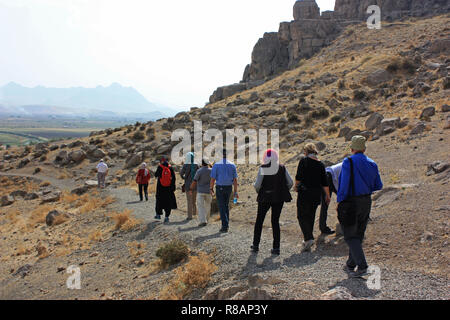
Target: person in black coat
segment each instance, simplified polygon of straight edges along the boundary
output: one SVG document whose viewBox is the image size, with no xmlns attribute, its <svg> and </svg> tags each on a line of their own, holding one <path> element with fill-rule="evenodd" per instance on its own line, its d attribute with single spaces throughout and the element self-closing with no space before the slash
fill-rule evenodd
<svg viewBox="0 0 450 320">
<path fill-rule="evenodd" d="M 253 244 L 251 248 L 254 253 L 258 252 L 264 220 L 269 209 L 273 209 L 271 219 L 273 234 L 273 245 L 272 254 L 276 255 L 280 255 L 280 228 L 279 221 L 283 206 L 285 202 L 290 202 L 292 198 L 289 191 L 293 185 L 293 181 L 285 167 L 279 164 L 278 154 L 275 150 L 269 149 L 264 154 L 263 164 L 259 169 L 257 179 L 254 186 L 258 194 L 257 200 L 258 204 L 258 208 L 257 217 L 254 229 L 254 233 Z M 276 173 L 269 171 L 273 162 L 273 168 L 276 168 Z"/>
<path fill-rule="evenodd" d="M 303 248 L 302 251 L 310 251 L 314 241 L 313 231 L 317 207 L 321 204 L 322 192 L 325 192 L 325 203 L 329 206 L 330 201 L 329 187 L 324 164 L 318 159 L 318 152 L 316 147 L 313 143 L 309 143 L 304 148 L 305 157 L 300 160 L 297 171 L 295 189 L 298 193 L 297 206 L 297 215 L 300 226 L 304 236 Z"/>
<path fill-rule="evenodd" d="M 164 223 L 169 223 L 169 218 L 172 210 L 177 208 L 177 204 L 175 195 L 176 185 L 176 178 L 175 173 L 173 169 L 168 162 L 167 158 L 162 158 L 158 167 L 155 173 L 155 176 L 157 180 L 156 197 L 156 214 L 155 219 L 161 219 L 161 215 L 165 212 L 165 218 Z M 166 172 L 170 172 L 170 176 L 165 174 Z M 168 186 L 164 186 L 163 183 L 167 185 Z"/>
</svg>

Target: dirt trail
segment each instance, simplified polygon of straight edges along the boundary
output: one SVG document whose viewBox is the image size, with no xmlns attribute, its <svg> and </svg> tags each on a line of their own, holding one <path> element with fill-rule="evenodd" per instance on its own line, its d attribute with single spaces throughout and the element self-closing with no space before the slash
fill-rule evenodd
<svg viewBox="0 0 450 320">
<path fill-rule="evenodd" d="M 274 298 L 287 299 L 317 299 L 323 293 L 336 286 L 347 287 L 357 298 L 380 299 L 435 299 L 450 298 L 448 289 L 450 284 L 446 279 L 393 268 L 389 265 L 377 263 L 381 270 L 381 278 L 382 286 L 380 290 L 372 290 L 367 287 L 365 279 L 349 279 L 342 269 L 347 256 L 347 246 L 341 241 L 334 241 L 334 236 L 327 239 L 321 238 L 311 253 L 300 253 L 300 231 L 293 224 L 293 217 L 287 212 L 281 216 L 282 234 L 282 254 L 278 257 L 270 255 L 271 243 L 271 228 L 266 225 L 263 231 L 263 236 L 259 255 L 251 254 L 250 249 L 253 233 L 253 223 L 232 217 L 246 211 L 245 207 L 235 208 L 231 215 L 230 231 L 227 235 L 219 233 L 220 221 L 214 221 L 217 216 L 213 217 L 207 227 L 199 229 L 197 220 L 185 221 L 185 211 L 175 210 L 171 216 L 170 225 L 165 225 L 160 221 L 154 219 L 154 195 L 150 195 L 149 202 L 140 202 L 135 190 L 127 189 L 112 189 L 109 191 L 117 200 L 113 206 L 116 210 L 131 209 L 136 217 L 144 221 L 146 228 L 135 240 L 146 242 L 148 250 L 153 251 L 166 239 L 180 238 L 188 243 L 192 249 L 215 253 L 219 270 L 214 276 L 211 286 L 218 284 L 222 286 L 235 285 L 247 281 L 249 276 L 257 274 L 263 277 L 273 277 L 283 282 L 276 286 Z M 203 298 L 200 293 L 195 298 Z M 292 211 L 292 207 L 285 210 Z M 270 220 L 269 215 L 265 220 Z"/>
</svg>

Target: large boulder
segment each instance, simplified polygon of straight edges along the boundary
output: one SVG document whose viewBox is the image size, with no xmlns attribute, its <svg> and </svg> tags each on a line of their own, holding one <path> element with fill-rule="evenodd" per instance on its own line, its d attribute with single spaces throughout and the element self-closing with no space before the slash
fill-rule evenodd
<svg viewBox="0 0 450 320">
<path fill-rule="evenodd" d="M 61 196 L 61 192 L 59 191 L 53 191 L 49 193 L 42 196 L 41 199 L 41 203 L 48 203 L 55 202 L 59 201 Z"/>
<path fill-rule="evenodd" d="M 400 117 L 397 117 L 393 118 L 383 119 L 379 125 L 376 130 L 376 134 L 380 136 L 388 135 L 389 134 L 393 132 L 397 129 L 400 122 Z"/>
<path fill-rule="evenodd" d="M 389 81 L 393 78 L 392 74 L 387 71 L 384 69 L 379 69 L 371 73 L 364 79 L 364 83 L 372 87 L 376 87 L 384 83 Z"/>
<path fill-rule="evenodd" d="M 370 131 L 376 129 L 381 123 L 384 118 L 384 116 L 378 113 L 373 113 L 367 120 L 365 124 L 366 129 Z"/>
<path fill-rule="evenodd" d="M 77 163 L 77 164 L 82 162 L 86 157 L 86 153 L 82 150 L 77 150 L 69 153 L 68 156 L 69 160 L 74 162 Z"/>
<path fill-rule="evenodd" d="M 46 222 L 47 226 L 51 226 L 56 225 L 68 219 L 69 219 L 69 215 L 65 213 L 62 213 L 56 210 L 53 210 L 49 212 L 46 217 Z"/>
<path fill-rule="evenodd" d="M 138 152 L 140 153 L 133 154 L 126 160 L 125 167 L 127 169 L 134 168 L 141 164 L 143 160 L 144 152 Z"/>
</svg>

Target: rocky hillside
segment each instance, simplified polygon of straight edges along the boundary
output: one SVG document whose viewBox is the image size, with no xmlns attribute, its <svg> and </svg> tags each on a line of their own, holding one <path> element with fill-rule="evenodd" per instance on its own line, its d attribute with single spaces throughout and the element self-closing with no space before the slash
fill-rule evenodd
<svg viewBox="0 0 450 320">
<path fill-rule="evenodd" d="M 1 199 L 0 218 L 1 247 L 0 282 L 0 298 L 127 299 L 157 298 L 228 299 L 316 299 L 320 298 L 371 299 L 448 299 L 448 263 L 450 255 L 448 240 L 450 164 L 448 148 L 450 138 L 449 75 L 450 62 L 449 15 L 427 18 L 413 18 L 398 22 L 386 22 L 381 30 L 367 30 L 365 23 L 350 25 L 333 41 L 310 59 L 259 86 L 201 108 L 194 108 L 170 118 L 92 133 L 90 138 L 0 150 Z M 159 156 L 169 154 L 175 143 L 170 141 L 172 130 L 179 128 L 192 129 L 192 120 L 203 120 L 203 128 L 280 129 L 281 159 L 293 175 L 304 143 L 313 140 L 321 151 L 320 158 L 327 163 L 337 163 L 348 154 L 348 141 L 356 132 L 369 138 L 368 153 L 379 165 L 385 189 L 374 196 L 374 207 L 365 245 L 369 262 L 382 268 L 382 290 L 369 290 L 364 281 L 348 279 L 341 270 L 347 251 L 340 234 L 319 240 L 311 253 L 300 254 L 301 232 L 296 221 L 295 203 L 288 204 L 282 214 L 282 253 L 280 257 L 270 257 L 270 221 L 266 221 L 260 255 L 251 255 L 249 250 L 256 211 L 256 195 L 252 186 L 257 173 L 257 166 L 238 166 L 240 185 L 240 202 L 231 210 L 231 234 L 218 234 L 219 223 L 215 214 L 206 228 L 197 228 L 197 221 L 185 222 L 185 196 L 177 190 L 179 209 L 174 212 L 171 225 L 165 225 L 153 220 L 154 197 L 147 203 L 137 203 L 134 179 L 138 165 L 144 160 L 154 168 Z M 189 247 L 181 262 L 167 268 L 161 267 L 158 248 L 174 239 L 179 239 Z M 95 163 L 103 157 L 111 167 L 107 189 L 95 192 Z M 65 284 L 68 265 L 77 265 L 82 269 L 84 288 L 80 291 L 67 290 Z M 330 209 L 329 225 L 333 227 L 337 224 L 334 203 Z M 195 274 L 197 279 L 186 287 L 186 274 Z"/>
<path fill-rule="evenodd" d="M 336 0 L 334 11 L 326 11 L 321 14 L 318 6 L 315 0 L 298 0 L 294 5 L 293 12 L 294 20 L 290 22 L 281 22 L 278 32 L 265 33 L 263 37 L 259 39 L 253 50 L 251 63 L 245 69 L 241 83 L 218 88 L 210 98 L 210 103 L 214 103 L 237 93 L 257 86 L 287 70 L 296 68 L 302 59 L 308 59 L 328 45 L 339 36 L 346 26 L 364 21 L 368 19 L 367 8 L 371 5 L 377 5 L 381 8 L 382 19 L 386 21 L 400 20 L 410 17 L 420 17 L 447 13 L 450 9 L 450 0 L 434 0 L 380 1 Z"/>
</svg>

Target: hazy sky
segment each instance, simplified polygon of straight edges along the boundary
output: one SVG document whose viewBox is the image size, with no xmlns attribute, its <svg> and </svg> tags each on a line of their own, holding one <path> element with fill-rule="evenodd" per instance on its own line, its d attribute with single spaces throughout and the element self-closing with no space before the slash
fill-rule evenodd
<svg viewBox="0 0 450 320">
<path fill-rule="evenodd" d="M 93 87 L 117 82 L 125 86 L 132 86 L 142 93 L 149 101 L 161 103 L 178 109 L 196 106 L 202 107 L 216 87 L 240 81 L 245 67 L 250 62 L 252 48 L 264 32 L 278 31 L 279 22 L 292 20 L 292 8 L 295 0 L 171 0 L 0 0 L 0 86 L 12 81 L 27 86 L 67 87 L 76 86 Z M 316 0 L 322 10 L 333 10 L 335 0 Z"/>
</svg>

